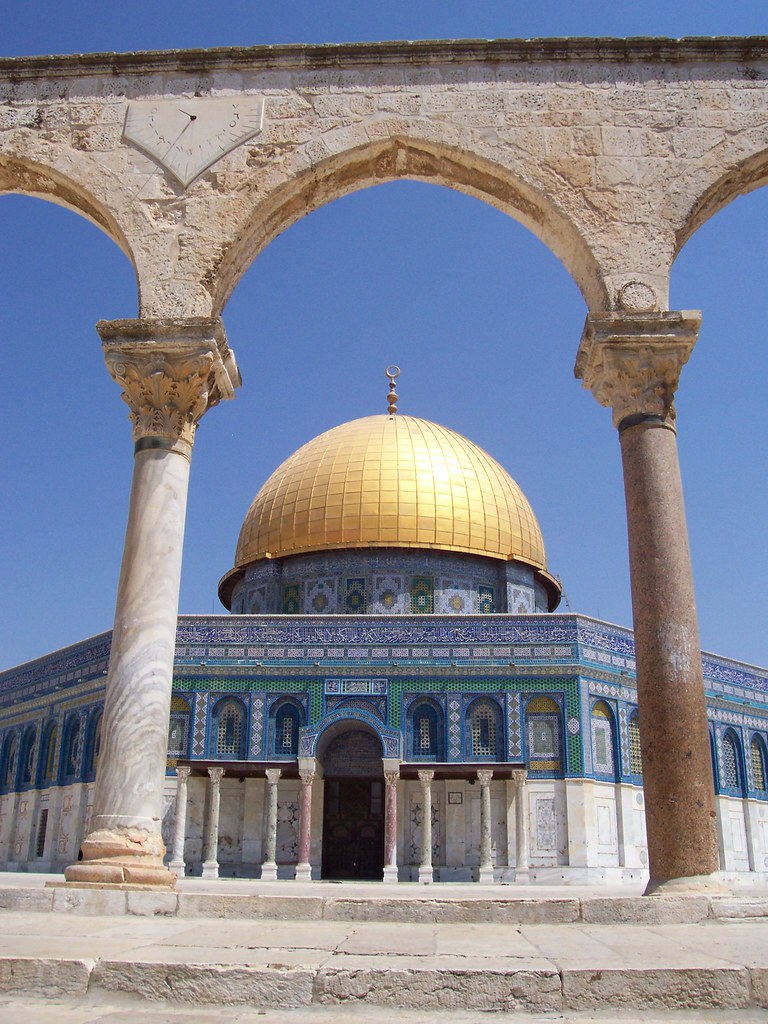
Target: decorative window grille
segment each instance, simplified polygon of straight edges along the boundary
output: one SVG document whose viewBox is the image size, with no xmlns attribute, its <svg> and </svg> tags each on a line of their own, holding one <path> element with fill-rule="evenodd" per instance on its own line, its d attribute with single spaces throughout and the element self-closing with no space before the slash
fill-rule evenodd
<svg viewBox="0 0 768 1024">
<path fill-rule="evenodd" d="M 44 776 L 44 780 L 49 780 L 54 777 L 55 769 L 55 756 L 57 733 L 56 727 L 52 726 L 48 731 L 43 766 Z"/>
<path fill-rule="evenodd" d="M 418 752 L 421 754 L 430 754 L 432 745 L 431 740 L 430 720 L 428 716 L 424 714 L 418 720 Z"/>
<path fill-rule="evenodd" d="M 276 713 L 274 723 L 274 755 L 279 756 L 296 756 L 298 752 L 298 732 L 301 720 L 299 710 L 293 705 L 288 702 L 279 707 Z"/>
<path fill-rule="evenodd" d="M 228 703 L 220 712 L 218 718 L 217 741 L 217 756 L 230 755 L 240 756 L 242 743 L 243 716 L 240 707 L 234 703 Z"/>
<path fill-rule="evenodd" d="M 599 701 L 593 706 L 591 720 L 593 748 L 593 766 L 596 774 L 611 775 L 615 774 L 611 713 L 604 701 Z"/>
<path fill-rule="evenodd" d="M 766 772 L 764 754 L 761 744 L 757 737 L 753 737 L 750 747 L 750 751 L 752 770 L 754 785 L 754 790 L 758 792 L 766 792 L 768 788 L 766 781 Z"/>
<path fill-rule="evenodd" d="M 739 777 L 737 755 L 735 742 L 732 736 L 726 735 L 723 739 L 723 766 L 724 772 L 723 783 L 726 788 L 733 789 L 739 789 Z"/>
<path fill-rule="evenodd" d="M 36 842 L 36 857 L 42 858 L 44 854 L 48 820 L 48 808 L 43 808 L 40 813 Z"/>
<path fill-rule="evenodd" d="M 628 727 L 629 737 L 630 772 L 638 775 L 642 775 L 642 758 L 640 740 L 639 719 L 636 713 L 630 718 Z"/>
<path fill-rule="evenodd" d="M 495 757 L 497 753 L 497 740 L 496 717 L 493 708 L 486 704 L 482 704 L 473 711 L 471 726 L 472 752 L 473 757 Z"/>
<path fill-rule="evenodd" d="M 561 714 L 559 706 L 552 698 L 543 695 L 534 698 L 528 702 L 526 710 L 528 753 L 529 766 L 532 771 L 560 772 L 562 768 L 560 729 Z"/>
</svg>

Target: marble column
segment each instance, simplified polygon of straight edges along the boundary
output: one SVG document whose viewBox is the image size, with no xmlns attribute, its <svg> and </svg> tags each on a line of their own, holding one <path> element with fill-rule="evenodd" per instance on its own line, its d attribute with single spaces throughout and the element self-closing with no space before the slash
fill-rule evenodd
<svg viewBox="0 0 768 1024">
<path fill-rule="evenodd" d="M 490 785 L 493 775 L 493 770 L 477 770 L 477 777 L 480 787 L 480 857 L 478 883 L 483 884 L 494 884 L 494 872 L 492 858 L 492 833 Z"/>
<path fill-rule="evenodd" d="M 298 857 L 295 873 L 295 880 L 308 882 L 312 880 L 310 859 L 311 833 L 312 784 L 315 778 L 316 770 L 311 768 L 300 768 L 299 775 L 301 780 L 299 830 Z"/>
<path fill-rule="evenodd" d="M 395 770 L 384 769 L 385 785 L 385 805 L 383 882 L 389 884 L 398 882 L 397 848 L 397 789 L 400 776 L 399 767 Z"/>
<path fill-rule="evenodd" d="M 432 849 L 432 799 L 431 784 L 434 777 L 434 770 L 419 770 L 418 775 L 422 790 L 422 820 L 421 839 L 420 862 L 418 880 L 420 884 L 431 884 L 433 880 Z"/>
<path fill-rule="evenodd" d="M 215 767 L 208 769 L 209 780 L 208 789 L 208 816 L 207 829 L 205 833 L 205 842 L 204 859 L 202 867 L 202 877 L 208 879 L 219 878 L 218 846 L 220 807 L 220 783 L 226 771 L 222 768 Z"/>
<path fill-rule="evenodd" d="M 190 767 L 176 766 L 177 786 L 174 813 L 174 828 L 172 854 L 169 867 L 179 877 L 185 876 L 184 848 L 185 846 L 187 807 L 187 795 L 188 781 L 191 771 Z"/>
<path fill-rule="evenodd" d="M 525 884 L 529 882 L 529 851 L 530 847 L 529 830 L 529 821 L 525 788 L 527 774 L 526 770 L 517 769 L 512 771 L 512 777 L 515 787 L 515 841 L 516 849 L 515 872 L 515 884 Z"/>
<path fill-rule="evenodd" d="M 587 319 L 575 370 L 600 403 L 611 408 L 621 445 L 627 515 L 638 698 L 650 874 L 647 892 L 721 888 L 714 792 L 698 630 L 677 447 L 673 398 L 682 368 L 695 344 L 701 320 L 699 312 L 591 314 Z"/>
<path fill-rule="evenodd" d="M 182 549 L 190 459 L 197 424 L 207 409 L 224 398 L 232 398 L 240 378 L 220 320 L 196 318 L 180 320 L 125 320 L 98 323 L 108 368 L 122 390 L 133 426 L 135 455 L 126 533 L 113 630 L 93 813 L 89 832 L 82 844 L 83 860 L 66 868 L 67 881 L 174 886 L 176 875 L 163 865 L 164 845 L 160 834 Z"/>
<path fill-rule="evenodd" d="M 281 776 L 281 769 L 266 769 L 266 776 L 268 789 L 267 798 L 266 826 L 263 846 L 264 858 L 261 868 L 261 880 L 275 881 L 277 877 L 276 850 L 277 842 L 278 783 Z"/>
</svg>

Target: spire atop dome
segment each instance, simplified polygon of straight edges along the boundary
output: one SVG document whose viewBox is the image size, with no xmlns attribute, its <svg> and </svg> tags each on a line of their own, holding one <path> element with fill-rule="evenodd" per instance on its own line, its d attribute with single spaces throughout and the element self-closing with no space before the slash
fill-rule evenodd
<svg viewBox="0 0 768 1024">
<path fill-rule="evenodd" d="M 388 403 L 388 412 L 390 416 L 396 415 L 398 396 L 396 390 L 395 380 L 401 373 L 399 366 L 393 364 L 387 367 L 385 373 L 389 381 L 389 392 L 387 397 Z"/>
</svg>

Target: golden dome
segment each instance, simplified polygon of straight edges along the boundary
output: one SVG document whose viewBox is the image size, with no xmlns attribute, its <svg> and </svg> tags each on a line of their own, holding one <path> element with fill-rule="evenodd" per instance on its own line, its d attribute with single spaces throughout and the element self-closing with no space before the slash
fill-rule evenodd
<svg viewBox="0 0 768 1024">
<path fill-rule="evenodd" d="M 317 436 L 294 453 L 270 477 L 255 497 L 244 521 L 237 546 L 234 572 L 257 560 L 332 549 L 357 548 L 421 548 L 460 552 L 527 563 L 547 576 L 544 546 L 539 525 L 523 492 L 500 464 L 472 442 L 445 427 L 411 416 L 374 415 L 345 423 Z"/>
</svg>

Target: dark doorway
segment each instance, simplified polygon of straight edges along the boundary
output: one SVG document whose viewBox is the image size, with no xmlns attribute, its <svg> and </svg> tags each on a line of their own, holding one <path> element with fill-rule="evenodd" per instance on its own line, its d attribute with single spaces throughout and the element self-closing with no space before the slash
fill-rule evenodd
<svg viewBox="0 0 768 1024">
<path fill-rule="evenodd" d="M 322 865 L 322 879 L 381 880 L 384 866 L 383 833 L 384 829 L 383 798 L 383 780 L 367 778 L 331 778 L 325 780 Z"/>
</svg>

